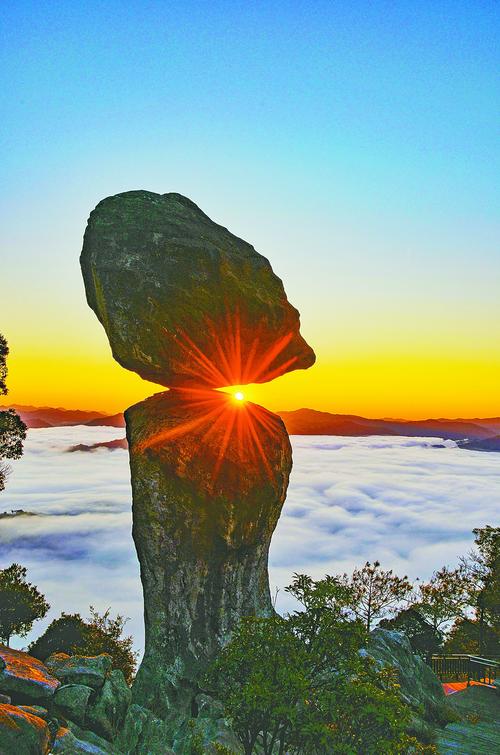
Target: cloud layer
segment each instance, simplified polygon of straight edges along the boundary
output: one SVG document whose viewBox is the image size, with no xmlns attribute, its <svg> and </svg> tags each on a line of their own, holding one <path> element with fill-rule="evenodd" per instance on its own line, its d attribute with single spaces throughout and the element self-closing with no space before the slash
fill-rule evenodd
<svg viewBox="0 0 500 755">
<path fill-rule="evenodd" d="M 472 527 L 498 523 L 498 503 L 500 499 L 500 456 L 457 449 L 454 442 L 428 439 L 377 437 L 359 438 L 294 436 L 294 466 L 287 500 L 270 549 L 271 588 L 279 588 L 277 607 L 286 611 L 293 606 L 282 588 L 289 583 L 293 572 L 305 572 L 317 577 L 349 570 L 367 560 L 379 559 L 383 566 L 414 577 L 427 578 L 433 570 L 444 564 L 452 564 L 472 546 Z M 107 441 L 122 436 L 123 429 L 78 427 L 30 430 L 24 457 L 13 465 L 13 472 L 0 499 L 0 511 L 22 508 L 42 516 L 0 520 L 0 569 L 16 560 L 29 568 L 29 579 L 40 587 L 52 605 L 50 617 L 36 626 L 35 636 L 62 610 L 87 615 L 89 603 L 104 611 L 108 606 L 130 618 L 127 628 L 134 636 L 138 649 L 143 646 L 142 599 L 138 567 L 131 532 L 131 497 L 127 451 L 101 449 L 91 453 L 64 453 L 70 445 Z"/>
</svg>

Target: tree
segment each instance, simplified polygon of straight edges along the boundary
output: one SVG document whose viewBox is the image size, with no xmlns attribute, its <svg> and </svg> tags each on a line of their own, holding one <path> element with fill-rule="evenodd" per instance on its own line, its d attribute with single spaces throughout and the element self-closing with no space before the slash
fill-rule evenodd
<svg viewBox="0 0 500 755">
<path fill-rule="evenodd" d="M 15 563 L 0 572 L 0 639 L 9 645 L 11 636 L 16 635 L 23 637 L 30 631 L 35 621 L 44 617 L 50 607 L 45 598 L 36 587 L 26 580 L 27 569 Z"/>
<path fill-rule="evenodd" d="M 268 618 L 248 618 L 243 620 L 233 634 L 231 641 L 221 652 L 207 676 L 207 690 L 224 703 L 226 713 L 247 754 L 260 750 L 266 755 L 300 754 L 321 755 L 334 752 L 366 755 L 435 751 L 421 749 L 417 742 L 406 737 L 405 729 L 410 719 L 409 709 L 402 704 L 392 671 L 379 669 L 367 655 L 359 652 L 367 638 L 362 622 L 351 617 L 352 591 L 339 578 L 329 577 L 316 582 L 304 575 L 296 575 L 288 591 L 302 603 L 302 609 L 284 617 L 274 615 Z"/>
<path fill-rule="evenodd" d="M 5 395 L 8 391 L 6 384 L 7 371 L 7 367 L 6 360 L 9 353 L 9 350 L 7 342 L 4 336 L 0 332 L 0 395 Z"/>
<path fill-rule="evenodd" d="M 482 649 L 480 653 L 479 648 L 479 638 L 480 632 L 479 621 L 474 618 L 459 618 L 454 623 L 446 638 L 444 649 L 447 653 L 453 653 L 477 655 L 482 655 L 487 658 L 497 657 L 500 653 L 500 648 L 498 634 L 492 630 L 492 628 L 486 624 L 482 629 Z"/>
<path fill-rule="evenodd" d="M 492 631 L 497 637 L 497 652 L 500 652 L 500 527 L 487 526 L 474 529 L 476 549 L 467 556 L 461 559 L 461 565 L 465 573 L 468 589 L 468 602 L 474 608 L 477 630 L 477 651 L 480 655 L 485 653 L 486 635 Z"/>
<path fill-rule="evenodd" d="M 0 412 L 0 492 L 5 488 L 5 480 L 10 471 L 9 466 L 2 462 L 5 459 L 18 459 L 22 455 L 23 449 L 23 442 L 26 437 L 26 427 L 17 413 L 12 409 Z M 8 345 L 4 336 L 0 333 L 0 395 L 5 395 L 8 391 L 6 383 L 7 371 L 6 359 L 9 353 Z"/>
<path fill-rule="evenodd" d="M 384 571 L 380 568 L 380 563 L 376 560 L 372 565 L 369 561 L 360 569 L 355 569 L 350 579 L 345 573 L 342 580 L 352 589 L 352 608 L 356 616 L 364 622 L 367 631 L 369 632 L 374 621 L 386 615 L 389 609 L 394 609 L 403 601 L 408 598 L 413 588 L 407 577 L 400 577 L 393 574 L 392 570 Z"/>
<path fill-rule="evenodd" d="M 378 626 L 384 629 L 398 631 L 405 635 L 409 640 L 414 652 L 425 659 L 441 650 L 443 641 L 443 636 L 442 632 L 438 630 L 421 614 L 418 606 L 412 606 L 402 610 L 392 619 L 382 619 Z"/>
<path fill-rule="evenodd" d="M 445 566 L 434 573 L 428 583 L 420 584 L 414 605 L 425 619 L 430 622 L 436 633 L 448 622 L 464 615 L 468 600 L 467 591 L 468 580 L 465 571 L 462 567 L 452 570 Z"/>
<path fill-rule="evenodd" d="M 126 621 L 121 615 L 111 618 L 110 608 L 101 615 L 91 606 L 89 619 L 85 621 L 79 614 L 70 614 L 62 613 L 60 617 L 52 622 L 43 635 L 30 645 L 29 652 L 35 657 L 43 661 L 53 653 L 62 652 L 69 654 L 96 655 L 107 652 L 113 659 L 113 667 L 122 671 L 128 684 L 132 683 L 137 661 L 137 654 L 132 650 L 133 640 L 131 636 L 122 637 Z"/>
</svg>

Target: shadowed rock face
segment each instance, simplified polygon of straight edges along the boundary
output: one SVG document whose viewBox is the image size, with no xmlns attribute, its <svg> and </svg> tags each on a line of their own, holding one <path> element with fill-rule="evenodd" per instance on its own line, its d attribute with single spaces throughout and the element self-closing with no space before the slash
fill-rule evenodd
<svg viewBox="0 0 500 755">
<path fill-rule="evenodd" d="M 291 465 L 291 449 L 288 436 L 280 418 L 255 405 L 235 403 L 229 395 L 210 391 L 172 391 L 155 396 L 128 409 L 126 414 L 133 492 L 133 534 L 140 562 L 145 604 L 146 650 L 134 687 L 134 700 L 167 720 L 190 716 L 192 702 L 198 691 L 197 678 L 242 616 L 267 615 L 272 611 L 269 591 L 267 565 L 269 544 L 284 502 Z"/>
<path fill-rule="evenodd" d="M 281 280 L 273 273 L 270 263 L 248 244 L 213 222 L 190 200 L 180 195 L 134 191 L 104 199 L 91 214 L 85 234 L 81 263 L 88 301 L 106 330 L 115 360 L 146 379 L 172 388 L 125 411 L 133 495 L 133 534 L 140 563 L 145 612 L 145 654 L 132 689 L 134 702 L 159 718 L 171 743 L 199 708 L 199 682 L 207 666 L 243 616 L 271 614 L 267 566 L 269 545 L 284 502 L 292 462 L 289 438 L 280 418 L 253 404 L 237 402 L 213 388 L 269 381 L 291 370 L 310 367 L 315 355 L 299 333 L 299 313 L 288 303 Z M 156 737 L 156 722 L 149 733 Z"/>
<path fill-rule="evenodd" d="M 108 198 L 99 203 L 90 216 L 85 234 L 81 262 L 88 302 L 106 330 L 115 359 L 123 366 L 136 372 L 145 379 L 168 387 L 203 386 L 212 388 L 268 381 L 291 370 L 310 367 L 314 362 L 314 353 L 299 334 L 299 313 L 289 304 L 280 279 L 273 273 L 270 263 L 251 246 L 211 220 L 190 200 L 177 193 L 161 195 L 145 191 L 131 191 Z"/>
</svg>

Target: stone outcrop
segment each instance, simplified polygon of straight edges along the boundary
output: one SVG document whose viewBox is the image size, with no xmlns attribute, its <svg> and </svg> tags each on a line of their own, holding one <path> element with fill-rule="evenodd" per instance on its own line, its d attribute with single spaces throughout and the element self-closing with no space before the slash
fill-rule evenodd
<svg viewBox="0 0 500 755">
<path fill-rule="evenodd" d="M 232 736 L 213 704 L 199 696 L 203 673 L 243 616 L 263 616 L 272 614 L 267 567 L 270 540 L 283 507 L 292 461 L 288 435 L 280 418 L 256 405 L 238 402 L 212 389 L 268 381 L 294 369 L 304 369 L 314 364 L 315 354 L 299 333 L 299 313 L 289 304 L 281 281 L 266 260 L 254 248 L 208 218 L 192 201 L 180 195 L 133 191 L 104 199 L 90 215 L 80 259 L 88 302 L 105 329 L 116 361 L 145 379 L 172 389 L 129 408 L 125 413 L 133 495 L 133 535 L 139 559 L 144 595 L 145 653 L 132 690 L 138 714 L 136 721 L 126 715 L 123 726 L 135 743 L 133 752 L 145 752 L 157 735 L 182 754 L 188 724 L 208 751 Z M 115 734 L 91 715 L 98 710 L 90 701 L 85 718 L 107 738 Z"/>
<path fill-rule="evenodd" d="M 193 385 L 212 388 L 268 381 L 288 371 L 311 366 L 315 359 L 313 351 L 299 334 L 299 313 L 289 304 L 281 281 L 274 273 L 268 260 L 247 243 L 212 221 L 190 199 L 175 193 L 161 195 L 146 191 L 131 191 L 104 199 L 90 215 L 84 239 L 81 264 L 88 302 L 105 328 L 115 359 L 123 366 L 138 373 L 144 379 L 169 387 Z"/>
<path fill-rule="evenodd" d="M 241 617 L 249 615 L 268 615 L 272 612 L 267 573 L 268 548 L 284 502 L 291 465 L 291 446 L 280 417 L 249 403 L 239 404 L 228 395 L 210 391 L 171 391 L 155 396 L 128 409 L 126 415 L 133 489 L 133 534 L 139 558 L 144 591 L 146 642 L 145 655 L 134 684 L 134 700 L 165 719 L 190 717 L 198 689 L 196 681 Z"/>
<path fill-rule="evenodd" d="M 50 752 L 51 737 L 48 725 L 44 719 L 18 707 L 12 705 L 0 704 L 0 752 L 6 755 L 46 755 Z"/>
<path fill-rule="evenodd" d="M 44 664 L 27 654 L 0 644 L 0 692 L 11 697 L 12 701 L 16 702 L 21 699 L 27 702 L 39 702 L 43 703 L 51 699 L 57 689 L 60 685 L 60 681 L 52 675 Z"/>
<path fill-rule="evenodd" d="M 83 656 L 77 655 L 71 656 L 65 653 L 53 653 L 45 662 L 46 667 L 50 670 L 51 673 L 65 684 L 71 684 L 84 685 L 94 690 L 99 690 L 104 684 L 111 671 L 112 665 L 112 660 L 111 656 L 104 654 L 96 656 Z"/>
<path fill-rule="evenodd" d="M 447 701 L 441 684 L 438 678 L 420 656 L 414 654 L 407 636 L 398 632 L 377 628 L 371 632 L 367 652 L 382 666 L 392 667 L 397 672 L 401 695 L 404 702 L 409 705 L 413 712 L 413 719 L 411 733 L 425 741 L 433 738 L 435 728 L 444 725 L 454 718 Z"/>
</svg>

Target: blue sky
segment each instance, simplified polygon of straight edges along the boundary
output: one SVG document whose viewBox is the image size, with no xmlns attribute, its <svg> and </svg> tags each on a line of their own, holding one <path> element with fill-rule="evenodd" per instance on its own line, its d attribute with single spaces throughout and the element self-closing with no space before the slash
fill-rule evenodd
<svg viewBox="0 0 500 755">
<path fill-rule="evenodd" d="M 2 155 L 1 214 L 3 259 L 11 284 L 0 307 L 0 317 L 15 353 L 11 372 L 18 386 L 27 384 L 26 370 L 45 343 L 44 372 L 56 372 L 57 346 L 71 356 L 77 332 L 81 356 L 108 352 L 102 333 L 86 306 L 77 262 L 88 211 L 104 196 L 133 188 L 181 192 L 191 197 L 212 217 L 251 242 L 270 259 L 302 315 L 305 332 L 326 370 L 369 353 L 447 354 L 452 361 L 480 359 L 485 374 L 487 357 L 500 337 L 500 324 L 498 230 L 498 53 L 500 5 L 492 2 L 127 2 L 18 2 L 2 7 Z M 341 379 L 336 386 L 344 410 L 369 409 L 355 406 Z M 441 370 L 435 402 L 446 395 L 446 369 Z M 475 392 L 493 394 L 494 385 L 478 380 Z M 392 413 L 404 410 L 405 397 L 400 395 Z M 498 385 L 500 363 L 497 357 L 494 368 Z"/>
</svg>

